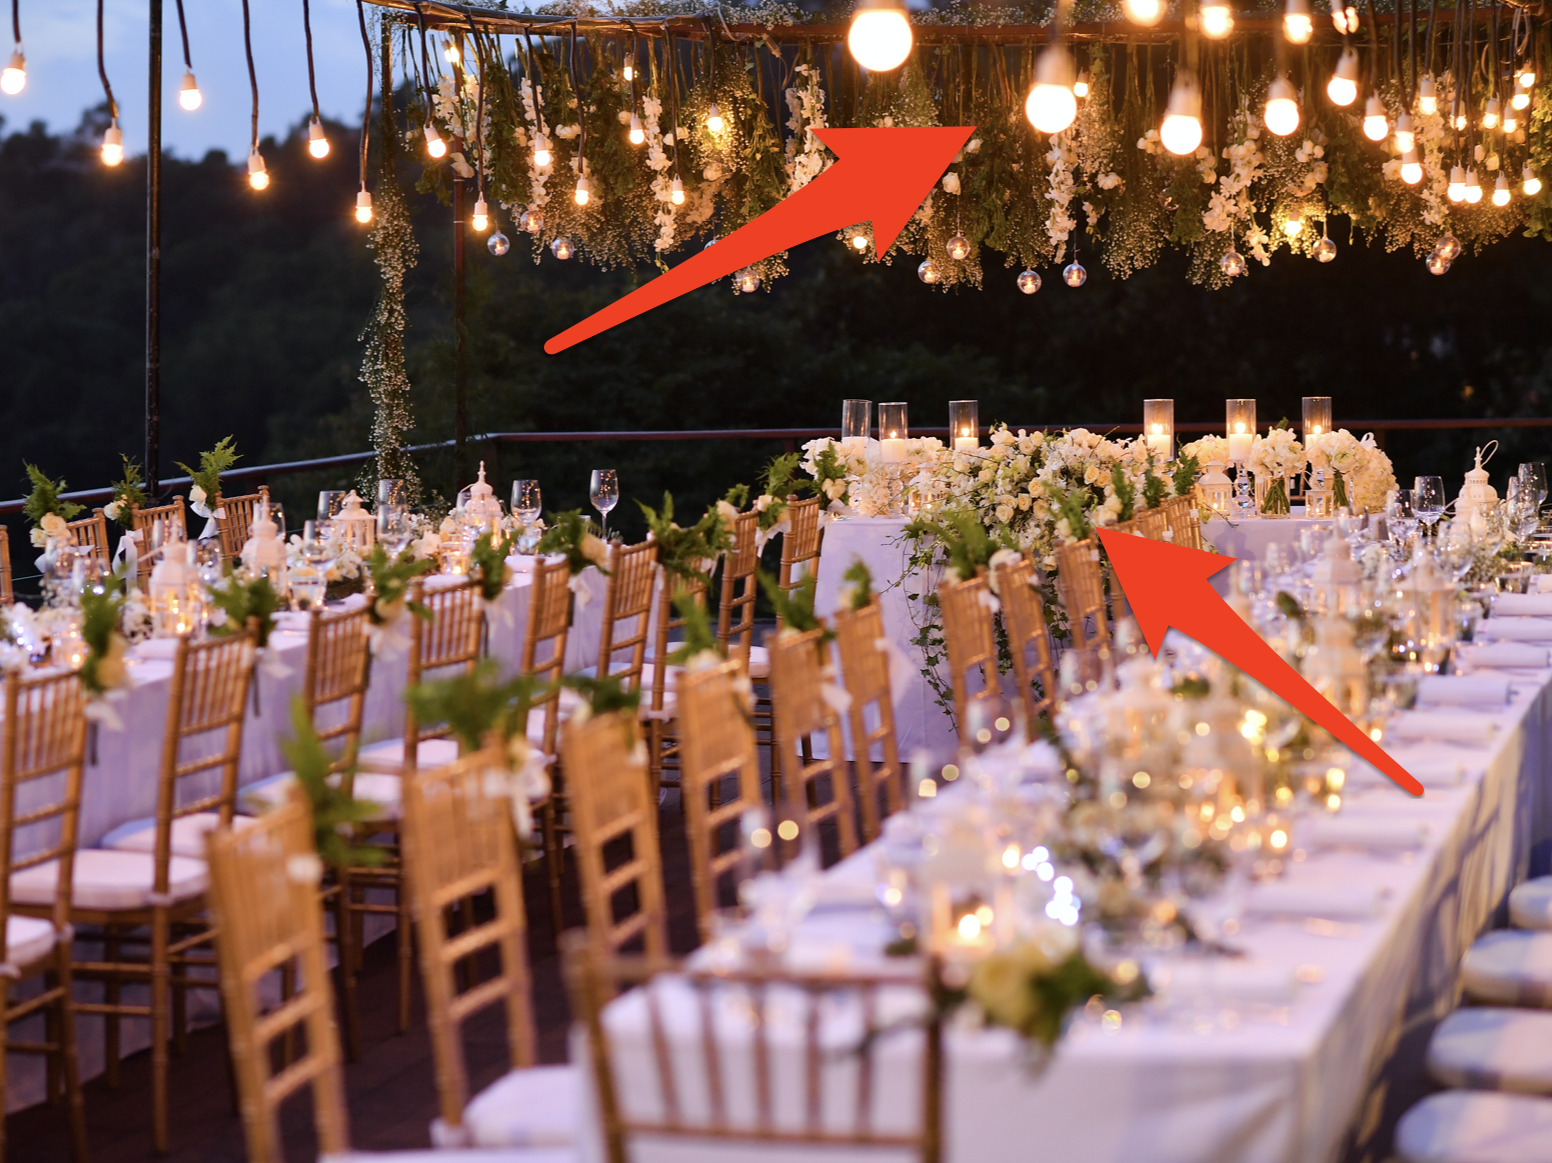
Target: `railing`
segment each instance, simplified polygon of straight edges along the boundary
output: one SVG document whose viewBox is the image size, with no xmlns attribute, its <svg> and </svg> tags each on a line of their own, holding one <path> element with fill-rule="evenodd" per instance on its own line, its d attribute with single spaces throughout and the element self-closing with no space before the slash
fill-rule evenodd
<svg viewBox="0 0 1552 1163">
<path fill-rule="evenodd" d="M 786 451 L 795 451 L 801 441 L 839 434 L 835 426 L 806 428 L 513 432 L 485 433 L 469 437 L 470 446 L 536 443 L 615 442 L 636 443 L 726 440 L 781 441 Z M 1538 428 L 1552 428 L 1552 417 L 1504 417 L 1498 418 L 1342 420 L 1340 425 L 1358 433 L 1374 432 L 1378 444 L 1384 448 L 1387 433 L 1395 432 Z M 360 464 L 372 459 L 376 452 L 364 451 L 306 460 L 237 467 L 222 473 L 223 481 L 263 483 L 274 477 Z M 1028 430 L 1057 431 L 1080 427 L 1107 434 L 1134 435 L 1142 431 L 1141 423 L 1093 423 L 1085 424 L 1022 424 Z M 104 488 L 65 493 L 63 498 L 85 504 L 105 503 L 112 499 L 112 489 Z M 1177 435 L 1221 431 L 1221 421 L 1176 422 Z M 405 450 L 413 454 L 451 450 L 457 446 L 455 440 L 413 445 Z M 0 502 L 0 516 L 19 514 L 26 502 L 21 498 Z M 188 476 L 161 478 L 159 492 L 192 484 Z M 912 428 L 913 435 L 946 438 L 950 431 L 945 427 Z"/>
</svg>

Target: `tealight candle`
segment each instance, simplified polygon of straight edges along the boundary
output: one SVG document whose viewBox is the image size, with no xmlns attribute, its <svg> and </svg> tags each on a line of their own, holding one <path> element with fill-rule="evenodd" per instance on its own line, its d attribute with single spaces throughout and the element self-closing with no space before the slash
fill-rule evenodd
<svg viewBox="0 0 1552 1163">
<path fill-rule="evenodd" d="M 908 425 L 907 420 L 907 404 L 903 402 L 888 402 L 878 404 L 879 432 L 879 442 L 882 461 L 886 463 L 903 463 L 907 458 Z"/>
<path fill-rule="evenodd" d="M 1230 460 L 1239 466 L 1245 464 L 1249 459 L 1255 434 L 1256 422 L 1256 402 L 1252 399 L 1229 399 L 1226 403 L 1226 433 Z"/>
<path fill-rule="evenodd" d="M 1329 433 L 1332 428 L 1332 399 L 1328 397 L 1302 397 L 1303 419 L 1303 440 L 1307 448 L 1312 437 L 1318 437 Z"/>
<path fill-rule="evenodd" d="M 1150 452 L 1161 462 L 1168 462 L 1173 456 L 1174 418 L 1173 399 L 1145 399 L 1143 403 L 1143 426 L 1145 443 Z"/>
<path fill-rule="evenodd" d="M 949 401 L 950 415 L 950 430 L 953 442 L 952 447 L 955 452 L 973 452 L 979 448 L 978 401 L 972 400 Z"/>
</svg>

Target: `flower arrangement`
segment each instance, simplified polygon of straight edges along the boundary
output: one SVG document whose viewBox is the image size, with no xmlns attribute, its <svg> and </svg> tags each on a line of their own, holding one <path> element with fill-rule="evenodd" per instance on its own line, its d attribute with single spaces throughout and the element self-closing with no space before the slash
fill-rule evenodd
<svg viewBox="0 0 1552 1163">
<path fill-rule="evenodd" d="M 495 602 L 499 597 L 506 584 L 509 570 L 505 560 L 513 547 L 513 539 L 488 532 L 477 537 L 471 550 L 470 560 L 471 574 L 478 585 L 481 597 L 487 602 Z M 417 567 L 422 563 L 412 563 Z"/>
<path fill-rule="evenodd" d="M 829 438 L 808 441 L 802 448 L 803 456 L 801 467 L 813 477 L 818 490 L 832 508 L 849 506 L 852 483 L 862 479 L 868 472 L 870 453 L 876 456 L 876 442 L 871 439 L 854 441 L 842 441 Z"/>
<path fill-rule="evenodd" d="M 32 546 L 43 549 L 50 540 L 63 540 L 69 537 L 67 522 L 83 510 L 82 505 L 63 499 L 62 494 L 68 485 L 64 479 L 54 481 L 33 464 L 24 462 L 24 468 L 32 489 L 24 504 L 23 513 L 35 523 L 30 535 Z"/>
<path fill-rule="evenodd" d="M 657 559 L 666 571 L 688 581 L 710 582 L 710 574 L 719 555 L 733 548 L 732 532 L 722 503 L 711 505 L 696 524 L 687 529 L 673 522 L 674 506 L 672 495 L 665 491 L 660 511 L 637 500 L 648 527 L 648 537 L 658 545 Z"/>
<path fill-rule="evenodd" d="M 210 588 L 210 600 L 220 614 L 210 624 L 210 633 L 220 636 L 240 633 L 252 618 L 256 625 L 256 646 L 262 649 L 267 646 L 268 638 L 275 625 L 275 614 L 280 607 L 280 601 L 267 576 L 258 574 L 250 579 L 235 573 Z"/>
<path fill-rule="evenodd" d="M 220 474 L 233 466 L 240 457 L 235 448 L 234 437 L 229 435 L 218 442 L 214 448 L 200 454 L 200 468 L 196 470 L 181 462 L 176 462 L 177 466 L 189 474 L 192 482 L 189 495 L 190 506 L 197 515 L 208 519 L 214 516 L 209 503 L 221 493 Z"/>
<path fill-rule="evenodd" d="M 127 455 L 121 454 L 123 473 L 119 481 L 112 483 L 113 498 L 104 508 L 104 516 L 116 522 L 127 531 L 133 528 L 133 510 L 137 507 L 143 507 L 149 503 L 142 472 L 138 463 L 130 460 Z"/>
<path fill-rule="evenodd" d="M 572 577 L 577 578 L 590 564 L 603 573 L 608 574 L 609 549 L 607 544 L 593 531 L 593 525 L 578 509 L 553 514 L 551 523 L 538 540 L 535 552 L 539 554 L 563 554 L 567 559 Z"/>
<path fill-rule="evenodd" d="M 87 648 L 87 655 L 81 670 L 82 684 L 92 698 L 100 698 L 128 684 L 128 673 L 125 659 L 128 643 L 118 629 L 122 598 L 115 590 L 100 594 L 90 586 L 81 593 L 82 638 Z"/>
<path fill-rule="evenodd" d="M 1289 427 L 1279 425 L 1270 429 L 1265 437 L 1257 437 L 1252 443 L 1248 466 L 1255 475 L 1266 483 L 1261 509 L 1267 515 L 1286 515 L 1290 509 L 1287 482 L 1288 478 L 1303 471 L 1307 461 L 1303 446 Z"/>
<path fill-rule="evenodd" d="M 406 553 L 391 561 L 382 545 L 375 545 L 364 563 L 373 583 L 373 599 L 368 611 L 372 625 L 380 627 L 396 621 L 406 611 L 420 617 L 429 617 L 430 613 L 425 607 L 410 601 L 408 596 L 411 585 L 415 578 L 434 570 L 434 563 L 426 559 L 417 559 Z"/>
</svg>

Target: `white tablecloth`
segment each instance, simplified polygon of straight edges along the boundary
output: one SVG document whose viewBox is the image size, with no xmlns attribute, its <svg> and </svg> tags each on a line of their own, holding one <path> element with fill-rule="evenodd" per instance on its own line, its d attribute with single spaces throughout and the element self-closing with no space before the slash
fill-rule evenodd
<svg viewBox="0 0 1552 1163">
<path fill-rule="evenodd" d="M 1287 518 L 1269 518 L 1259 517 L 1233 522 L 1214 518 L 1203 525 L 1203 537 L 1219 552 L 1236 558 L 1260 562 L 1264 559 L 1267 547 L 1275 543 L 1298 542 L 1304 530 L 1318 526 L 1331 527 L 1332 521 L 1309 519 L 1302 516 L 1302 506 L 1296 506 L 1294 515 Z"/>
</svg>

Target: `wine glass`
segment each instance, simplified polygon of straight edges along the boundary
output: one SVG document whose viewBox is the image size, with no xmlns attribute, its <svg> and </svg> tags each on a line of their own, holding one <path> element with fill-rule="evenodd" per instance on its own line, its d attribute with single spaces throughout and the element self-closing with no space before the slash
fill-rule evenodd
<svg viewBox="0 0 1552 1163">
<path fill-rule="evenodd" d="M 316 521 L 304 522 L 298 564 L 291 569 L 288 577 L 294 610 L 308 611 L 323 604 L 327 593 L 327 574 L 334 561 L 334 549 L 326 536 L 321 534 Z"/>
<path fill-rule="evenodd" d="M 589 494 L 591 504 L 600 513 L 603 536 L 607 541 L 607 518 L 610 511 L 618 504 L 619 494 L 618 472 L 613 469 L 594 469 L 591 474 Z"/>
<path fill-rule="evenodd" d="M 377 539 L 391 559 L 399 557 L 415 537 L 408 507 L 402 504 L 386 503 L 379 505 L 377 516 Z"/>
<path fill-rule="evenodd" d="M 376 497 L 378 507 L 386 505 L 406 505 L 406 492 L 405 481 L 401 479 L 379 479 Z"/>
<path fill-rule="evenodd" d="M 321 490 L 318 495 L 317 520 L 322 521 L 330 521 L 342 510 L 345 498 L 348 494 L 348 490 Z"/>
<path fill-rule="evenodd" d="M 211 538 L 196 542 L 195 559 L 196 568 L 201 582 L 207 586 L 212 586 L 221 581 L 225 572 L 221 548 L 219 539 Z"/>
<path fill-rule="evenodd" d="M 1446 509 L 1446 499 L 1442 477 L 1436 476 L 1420 476 L 1415 477 L 1413 493 L 1413 508 L 1416 515 L 1428 528 L 1431 533 Z"/>
<path fill-rule="evenodd" d="M 539 481 L 530 479 L 519 479 L 513 481 L 511 496 L 511 512 L 519 527 L 521 551 L 529 552 L 535 540 L 529 529 L 538 520 L 542 512 L 542 495 Z"/>
<path fill-rule="evenodd" d="M 286 540 L 286 521 L 283 507 L 280 503 L 271 502 L 269 506 L 269 517 L 276 524 L 278 537 L 283 544 Z"/>
</svg>

